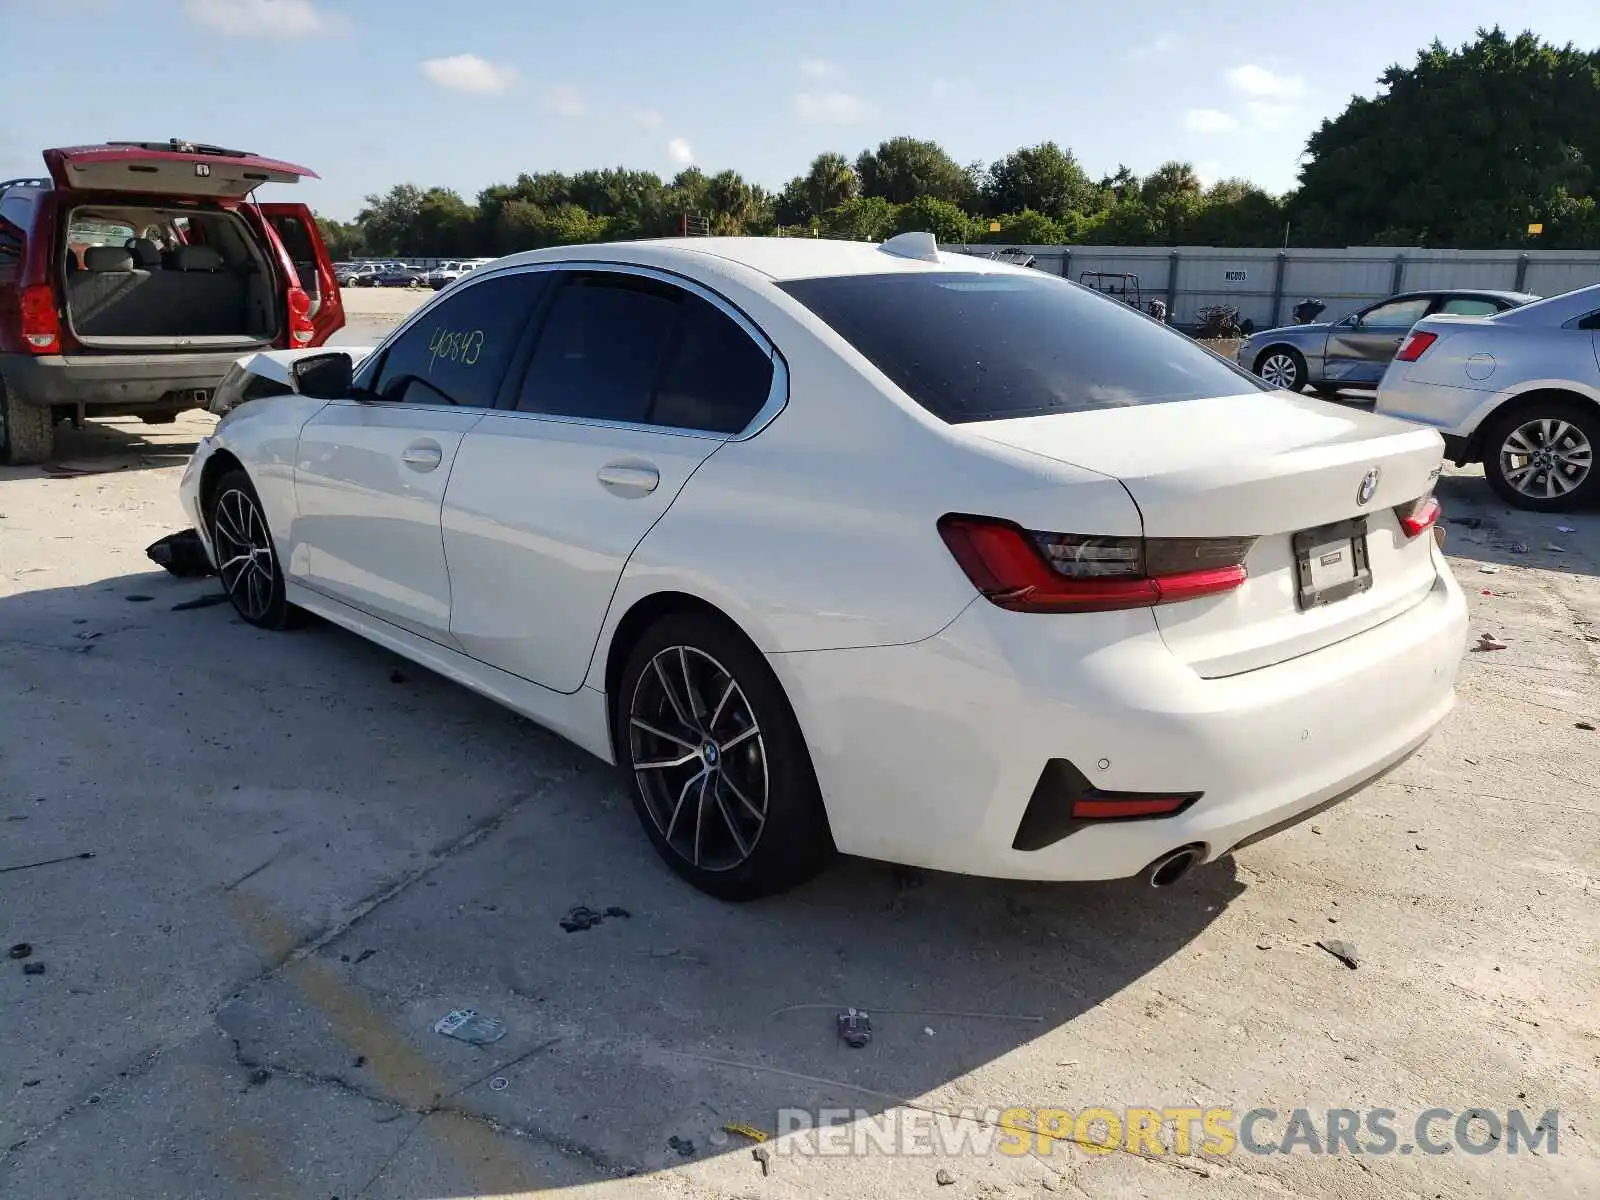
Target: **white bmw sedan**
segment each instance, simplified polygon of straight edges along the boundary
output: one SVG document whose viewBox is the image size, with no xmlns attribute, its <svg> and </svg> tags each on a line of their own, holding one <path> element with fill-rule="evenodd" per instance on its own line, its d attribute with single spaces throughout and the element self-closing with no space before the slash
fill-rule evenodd
<svg viewBox="0 0 1600 1200">
<path fill-rule="evenodd" d="M 692 884 L 723 898 L 749 898 L 796 884 L 839 851 L 956 872 L 1046 881 L 1145 875 L 1158 885 L 1347 795 L 1408 757 L 1446 717 L 1465 636 L 1466 608 L 1435 539 L 1438 433 L 1278 391 L 1127 306 L 1041 272 L 939 251 L 925 234 L 876 245 L 796 239 L 698 239 L 558 248 L 505 258 L 438 294 L 360 363 L 323 351 L 294 361 L 286 393 L 239 403 L 195 451 L 181 493 L 241 617 L 274 629 L 312 611 L 529 716 L 628 772 L 640 823 L 664 859 Z"/>
</svg>

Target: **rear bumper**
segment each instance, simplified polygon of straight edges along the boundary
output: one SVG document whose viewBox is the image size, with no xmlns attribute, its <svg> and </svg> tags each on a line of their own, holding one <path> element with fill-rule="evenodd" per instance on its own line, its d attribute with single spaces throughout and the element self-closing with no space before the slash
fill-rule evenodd
<svg viewBox="0 0 1600 1200">
<path fill-rule="evenodd" d="M 1466 601 L 1437 550 L 1438 581 L 1423 601 L 1377 628 L 1287 662 L 1223 679 L 1202 679 L 1170 655 L 1148 611 L 1060 618 L 1008 613 L 979 600 L 939 635 L 910 646 L 771 656 L 806 734 L 838 846 L 848 853 L 975 875 L 1046 880 L 1106 879 L 1130 876 L 1175 847 L 1201 842 L 1208 860 L 1357 789 L 1403 760 L 1427 739 L 1450 711 L 1467 629 Z M 1013 849 L 1019 824 L 1047 761 L 1066 758 L 1099 790 L 1204 794 L 1174 817 L 1089 825 L 1039 850 Z"/>
<path fill-rule="evenodd" d="M 125 354 L 37 356 L 17 354 L 0 355 L 0 374 L 6 378 L 8 388 L 25 403 L 38 407 L 75 404 L 129 408 L 151 406 L 172 407 L 170 392 L 210 392 L 244 351 L 232 349 L 224 352 L 200 354 Z M 201 396 L 177 407 L 203 407 L 205 400 Z"/>
</svg>

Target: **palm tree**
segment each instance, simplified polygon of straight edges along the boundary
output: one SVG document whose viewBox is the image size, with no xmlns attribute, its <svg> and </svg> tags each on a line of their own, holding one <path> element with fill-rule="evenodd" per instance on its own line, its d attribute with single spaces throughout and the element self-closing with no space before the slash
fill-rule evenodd
<svg viewBox="0 0 1600 1200">
<path fill-rule="evenodd" d="M 825 152 L 815 158 L 805 178 L 804 190 L 813 214 L 822 215 L 857 195 L 859 191 L 859 181 L 856 171 L 842 154 Z"/>
</svg>

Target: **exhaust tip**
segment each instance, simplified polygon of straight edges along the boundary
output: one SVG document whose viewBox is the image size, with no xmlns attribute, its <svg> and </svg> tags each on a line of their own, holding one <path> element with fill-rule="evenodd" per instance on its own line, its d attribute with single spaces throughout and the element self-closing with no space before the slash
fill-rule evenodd
<svg viewBox="0 0 1600 1200">
<path fill-rule="evenodd" d="M 1204 859 L 1205 847 L 1200 844 L 1192 844 L 1178 848 L 1157 859 L 1144 870 L 1143 877 L 1151 887 L 1162 888 L 1172 885 L 1186 875 L 1191 868 Z"/>
</svg>

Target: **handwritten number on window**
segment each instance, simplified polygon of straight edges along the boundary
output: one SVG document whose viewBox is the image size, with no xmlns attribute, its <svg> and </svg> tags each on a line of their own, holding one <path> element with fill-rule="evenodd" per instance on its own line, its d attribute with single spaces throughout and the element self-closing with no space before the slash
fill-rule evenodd
<svg viewBox="0 0 1600 1200">
<path fill-rule="evenodd" d="M 474 366 L 479 359 L 486 338 L 482 329 L 453 331 L 440 327 L 434 330 L 428 346 L 431 355 L 428 371 L 430 375 L 434 365 L 441 359 L 469 367 Z"/>
</svg>

